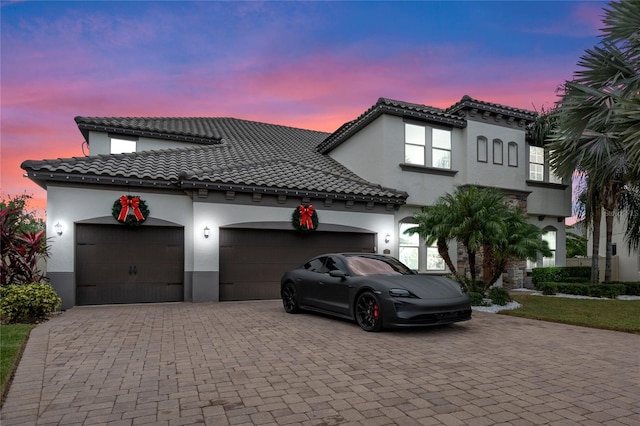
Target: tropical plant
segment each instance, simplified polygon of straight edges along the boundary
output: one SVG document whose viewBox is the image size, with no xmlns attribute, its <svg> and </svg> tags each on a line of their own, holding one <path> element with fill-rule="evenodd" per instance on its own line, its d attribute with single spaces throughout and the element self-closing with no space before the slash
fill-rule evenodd
<svg viewBox="0 0 640 426">
<path fill-rule="evenodd" d="M 3 199 L 0 203 L 0 252 L 1 286 L 34 282 L 39 282 L 45 279 L 43 274 L 38 268 L 38 260 L 49 255 L 43 222 L 32 213 L 26 210 L 27 201 L 32 197 L 24 195 Z"/>
<path fill-rule="evenodd" d="M 413 216 L 416 225 L 404 231 L 410 235 L 418 233 L 428 246 L 436 242 L 440 254 L 456 279 L 462 283 L 471 283 L 466 286 L 469 290 L 482 292 L 497 281 L 504 271 L 509 260 L 536 259 L 538 254 L 550 255 L 548 247 L 541 237 L 542 231 L 534 225 L 528 223 L 524 214 L 519 209 L 511 209 L 505 202 L 504 195 L 495 189 L 468 186 L 456 188 L 455 192 L 442 195 L 434 205 L 425 207 L 422 211 Z M 469 279 L 455 267 L 450 257 L 448 244 L 453 239 L 463 245 L 468 257 Z M 482 285 L 478 287 L 476 258 L 482 252 L 482 263 L 481 267 Z"/>
<path fill-rule="evenodd" d="M 574 73 L 574 79 L 563 84 L 561 98 L 552 114 L 553 124 L 547 147 L 550 153 L 550 164 L 556 174 L 568 180 L 577 171 L 587 177 L 586 196 L 587 205 L 586 211 L 593 226 L 593 262 L 597 262 L 601 215 L 604 209 L 606 233 L 606 253 L 605 282 L 611 279 L 612 235 L 614 217 L 620 209 L 629 208 L 633 204 L 625 204 L 625 195 L 631 186 L 637 185 L 640 181 L 640 103 L 637 98 L 640 88 L 640 39 L 637 32 L 640 27 L 640 1 L 612 2 L 605 11 L 603 37 L 599 45 L 586 51 L 578 63 L 580 69 Z M 593 267 L 594 279 L 597 275 L 597 267 Z M 543 132 L 538 132 L 533 137 L 541 137 Z M 627 234 L 627 240 L 634 237 Z"/>
<path fill-rule="evenodd" d="M 588 239 L 585 237 L 577 234 L 573 232 L 566 232 L 566 258 L 583 257 L 587 255 L 587 247 Z"/>
<path fill-rule="evenodd" d="M 542 239 L 543 231 L 538 227 L 528 222 L 526 216 L 518 209 L 507 209 L 503 217 L 505 229 L 503 234 L 490 234 L 486 236 L 486 241 L 483 247 L 483 281 L 485 285 L 485 290 L 497 282 L 504 272 L 510 260 L 537 260 L 539 254 L 547 257 L 552 255 L 547 242 Z"/>
</svg>

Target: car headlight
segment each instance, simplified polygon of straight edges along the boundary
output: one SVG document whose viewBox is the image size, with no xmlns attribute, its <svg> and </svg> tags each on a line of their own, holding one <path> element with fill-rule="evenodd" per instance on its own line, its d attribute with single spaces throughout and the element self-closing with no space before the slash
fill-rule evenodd
<svg viewBox="0 0 640 426">
<path fill-rule="evenodd" d="M 417 297 L 407 290 L 405 289 L 393 288 L 389 290 L 389 293 L 391 297 L 401 297 L 409 298 L 413 298 Z"/>
</svg>

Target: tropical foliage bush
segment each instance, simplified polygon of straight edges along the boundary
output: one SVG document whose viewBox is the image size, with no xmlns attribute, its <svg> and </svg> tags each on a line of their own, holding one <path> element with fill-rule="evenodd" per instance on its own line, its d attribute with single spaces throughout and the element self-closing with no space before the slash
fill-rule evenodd
<svg viewBox="0 0 640 426">
<path fill-rule="evenodd" d="M 469 292 L 468 294 L 472 306 L 482 306 L 486 305 L 485 301 L 484 300 L 484 296 L 482 293 L 474 292 Z"/>
<path fill-rule="evenodd" d="M 20 284 L 34 282 L 39 282 L 45 279 L 44 275 L 38 268 L 39 259 L 48 257 L 49 253 L 46 241 L 46 235 L 43 222 L 34 215 L 26 210 L 26 204 L 31 197 L 25 194 L 20 196 L 4 198 L 0 201 L 0 264 L 1 276 L 0 285 Z"/>
<path fill-rule="evenodd" d="M 49 283 L 30 283 L 32 284 L 14 285 L 9 285 L 0 288 L 0 320 L 7 323 L 26 322 L 31 322 L 40 319 L 44 319 L 50 314 L 56 311 L 61 305 L 61 299 Z"/>
<path fill-rule="evenodd" d="M 495 189 L 470 185 L 458 187 L 453 193 L 447 193 L 440 197 L 434 205 L 424 207 L 422 211 L 414 215 L 415 226 L 404 231 L 410 235 L 417 234 L 422 237 L 427 245 L 436 244 L 439 253 L 452 274 L 467 290 L 483 293 L 501 278 L 509 261 L 529 259 L 534 260 L 541 254 L 548 257 L 551 253 L 548 245 L 542 238 L 542 229 L 528 222 L 526 214 L 520 209 L 510 207 L 503 193 Z M 469 277 L 459 271 L 449 255 L 449 243 L 455 240 L 463 246 L 467 254 Z M 480 270 L 479 277 L 476 271 L 477 265 Z"/>
<path fill-rule="evenodd" d="M 504 288 L 500 287 L 491 287 L 488 293 L 491 300 L 493 304 L 503 306 L 510 302 L 511 298 L 508 291 Z"/>
</svg>

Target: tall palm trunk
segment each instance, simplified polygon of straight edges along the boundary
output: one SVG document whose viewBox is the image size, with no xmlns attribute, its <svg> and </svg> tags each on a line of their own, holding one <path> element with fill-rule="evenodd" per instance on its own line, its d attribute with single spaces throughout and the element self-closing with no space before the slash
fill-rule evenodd
<svg viewBox="0 0 640 426">
<path fill-rule="evenodd" d="M 613 231 L 614 211 L 612 210 L 605 210 L 606 239 L 606 252 L 605 269 L 604 282 L 611 282 L 612 268 L 612 235 Z"/>
<path fill-rule="evenodd" d="M 437 241 L 437 246 L 439 255 L 440 255 L 451 272 L 456 278 L 461 278 L 458 273 L 454 264 L 453 263 L 449 254 L 448 246 L 444 238 L 439 238 Z"/>
<path fill-rule="evenodd" d="M 594 208 L 593 216 L 592 245 L 592 253 L 591 276 L 591 282 L 596 284 L 599 280 L 599 257 L 600 235 L 600 228 L 602 207 L 598 206 Z"/>
</svg>

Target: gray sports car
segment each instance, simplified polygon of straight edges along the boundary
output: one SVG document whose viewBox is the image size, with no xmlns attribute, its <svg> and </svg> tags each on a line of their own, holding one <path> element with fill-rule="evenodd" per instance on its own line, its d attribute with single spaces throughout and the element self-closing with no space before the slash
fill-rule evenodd
<svg viewBox="0 0 640 426">
<path fill-rule="evenodd" d="M 315 311 L 356 321 L 364 331 L 379 331 L 383 328 L 437 325 L 469 320 L 472 312 L 469 298 L 455 281 L 442 277 L 417 274 L 393 257 L 377 254 L 343 253 L 317 256 L 298 268 L 285 273 L 281 280 L 281 295 L 285 312 L 296 313 L 302 310 Z"/>
</svg>

